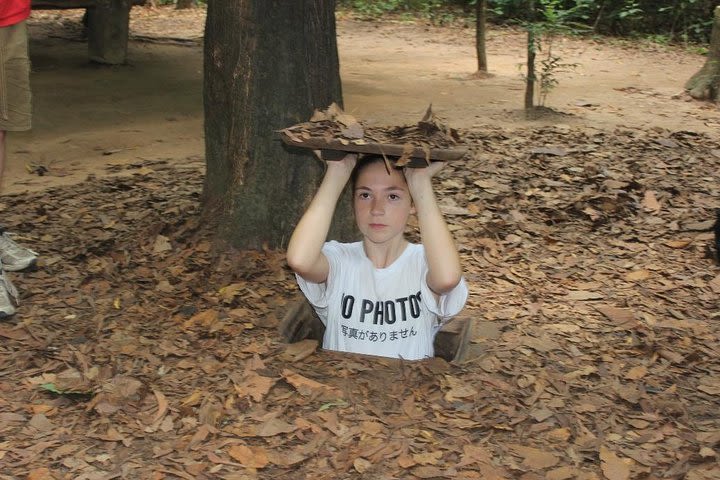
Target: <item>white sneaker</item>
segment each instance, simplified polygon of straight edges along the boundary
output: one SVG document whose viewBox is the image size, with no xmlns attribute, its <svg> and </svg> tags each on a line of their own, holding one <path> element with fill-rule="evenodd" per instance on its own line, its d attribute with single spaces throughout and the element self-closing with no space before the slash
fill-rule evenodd
<svg viewBox="0 0 720 480">
<path fill-rule="evenodd" d="M 14 286 L 6 276 L 3 267 L 2 261 L 0 259 L 0 320 L 14 315 L 15 311 L 15 305 L 17 298 L 17 292 Z"/>
<path fill-rule="evenodd" d="M 30 267 L 34 267 L 37 261 L 37 253 L 31 250 L 21 246 L 14 242 L 6 231 L 0 229 L 0 259 L 6 271 L 18 271 L 26 269 Z"/>
</svg>

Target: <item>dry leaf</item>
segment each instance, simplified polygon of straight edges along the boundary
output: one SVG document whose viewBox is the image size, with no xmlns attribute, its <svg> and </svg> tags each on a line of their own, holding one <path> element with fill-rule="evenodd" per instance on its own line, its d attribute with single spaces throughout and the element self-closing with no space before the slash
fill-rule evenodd
<svg viewBox="0 0 720 480">
<path fill-rule="evenodd" d="M 704 458 L 716 458 L 717 456 L 717 451 L 716 453 L 713 449 L 706 447 L 702 447 L 699 452 L 700 456 Z"/>
<path fill-rule="evenodd" d="M 530 154 L 540 154 L 556 156 L 565 156 L 569 153 L 565 149 L 558 147 L 535 147 L 530 150 Z"/>
<path fill-rule="evenodd" d="M 324 420 L 322 426 L 330 431 L 338 437 L 342 437 L 349 431 L 349 427 L 344 424 L 338 420 L 338 415 L 334 412 L 321 412 L 317 415 Z"/>
<path fill-rule="evenodd" d="M 55 478 L 49 469 L 45 467 L 40 467 L 42 468 L 37 468 L 29 471 L 27 475 L 26 480 L 51 480 Z"/>
<path fill-rule="evenodd" d="M 155 424 L 163 418 L 167 412 L 169 408 L 169 404 L 164 394 L 158 390 L 153 390 L 158 405 L 158 409 L 156 413 L 152 419 L 150 423 Z"/>
<path fill-rule="evenodd" d="M 650 212 L 657 213 L 661 210 L 661 205 L 656 198 L 655 194 L 656 193 L 650 190 L 646 190 L 644 195 L 643 204 L 645 210 Z"/>
<path fill-rule="evenodd" d="M 422 417 L 424 413 L 417 405 L 415 399 L 413 395 L 408 395 L 404 400 L 401 407 L 403 412 L 407 417 L 412 418 L 418 418 Z"/>
<path fill-rule="evenodd" d="M 170 243 L 168 238 L 162 235 L 157 235 L 154 244 L 153 249 L 153 253 L 159 254 L 165 252 L 172 250 L 172 246 Z"/>
<path fill-rule="evenodd" d="M 403 455 L 398 456 L 398 464 L 401 468 L 406 469 L 410 468 L 416 465 L 418 465 L 417 464 L 412 456 L 405 454 L 401 454 Z"/>
<path fill-rule="evenodd" d="M 316 109 L 315 109 L 309 121 L 312 122 L 318 122 L 322 121 L 329 120 L 331 119 L 329 115 L 328 115 L 323 111 Z"/>
<path fill-rule="evenodd" d="M 223 287 L 219 290 L 219 294 L 224 302 L 228 303 L 232 302 L 235 297 L 242 293 L 242 292 L 247 286 L 243 283 L 234 283 Z"/>
<path fill-rule="evenodd" d="M 683 223 L 682 228 L 687 231 L 704 231 L 711 230 L 714 225 L 716 220 L 712 219 L 708 219 L 708 220 L 696 222 L 691 222 Z"/>
<path fill-rule="evenodd" d="M 556 455 L 536 448 L 517 444 L 510 444 L 509 447 L 513 452 L 523 457 L 523 464 L 532 469 L 543 469 L 551 467 L 558 463 L 559 459 Z"/>
<path fill-rule="evenodd" d="M 311 339 L 306 339 L 301 341 L 289 344 L 287 346 L 281 355 L 281 359 L 291 362 L 298 362 L 303 360 L 312 355 L 317 350 L 319 343 L 317 340 Z"/>
<path fill-rule="evenodd" d="M 492 454 L 485 448 L 481 446 L 469 444 L 464 445 L 461 461 L 456 465 L 458 469 L 467 465 L 487 463 L 491 463 L 492 459 Z"/>
<path fill-rule="evenodd" d="M 648 372 L 647 367 L 640 365 L 642 366 L 637 366 L 633 367 L 625 374 L 625 378 L 631 380 L 637 380 L 642 378 L 646 376 Z"/>
<path fill-rule="evenodd" d="M 551 470 L 547 472 L 545 476 L 545 480 L 566 480 L 578 478 L 579 472 L 576 468 L 569 466 L 565 466 L 555 469 Z"/>
<path fill-rule="evenodd" d="M 408 143 L 403 144 L 403 148 L 402 152 L 400 156 L 394 164 L 398 167 L 403 167 L 407 165 L 411 159 L 411 155 L 414 150 L 414 145 Z"/>
<path fill-rule="evenodd" d="M 665 242 L 665 245 L 671 248 L 676 249 L 683 249 L 687 247 L 693 243 L 692 239 L 683 239 L 679 240 L 670 240 Z"/>
<path fill-rule="evenodd" d="M 714 293 L 719 294 L 720 294 L 720 274 L 718 274 L 713 280 L 708 283 L 708 284 Z"/>
<path fill-rule="evenodd" d="M 355 122 L 348 125 L 346 128 L 342 129 L 340 133 L 345 137 L 351 139 L 362 139 L 364 136 L 364 130 L 359 123 Z"/>
<path fill-rule="evenodd" d="M 219 312 L 213 309 L 201 312 L 193 316 L 182 324 L 182 329 L 191 329 L 196 327 L 201 326 L 205 328 L 209 328 L 213 325 L 218 322 L 219 316 Z"/>
<path fill-rule="evenodd" d="M 368 435 L 373 436 L 378 436 L 384 432 L 385 428 L 381 423 L 372 421 L 366 421 L 361 423 L 361 428 L 362 432 Z"/>
<path fill-rule="evenodd" d="M 300 463 L 308 459 L 309 456 L 294 449 L 292 450 L 271 450 L 267 451 L 268 458 L 271 463 L 278 466 L 289 467 Z"/>
<path fill-rule="evenodd" d="M 276 418 L 271 418 L 255 428 L 255 435 L 262 437 L 270 437 L 282 434 L 287 434 L 296 431 L 298 427 L 295 425 L 288 423 Z"/>
<path fill-rule="evenodd" d="M 262 447 L 241 445 L 234 445 L 229 448 L 228 453 L 230 456 L 242 465 L 248 468 L 263 469 L 269 464 L 269 462 L 266 450 Z"/>
<path fill-rule="evenodd" d="M 577 291 L 572 291 L 567 294 L 566 298 L 569 300 L 577 300 L 581 301 L 590 300 L 599 300 L 604 298 L 603 294 L 599 292 L 595 292 L 579 290 Z"/>
<path fill-rule="evenodd" d="M 193 392 L 181 402 L 181 406 L 187 407 L 188 406 L 193 406 L 198 405 L 202 400 L 203 394 L 200 390 L 196 390 Z"/>
<path fill-rule="evenodd" d="M 571 436 L 571 431 L 567 428 L 561 427 L 548 432 L 548 436 L 551 440 L 561 442 L 566 442 Z"/>
<path fill-rule="evenodd" d="M 425 452 L 411 455 L 415 464 L 426 465 L 437 465 L 441 459 L 443 455 L 443 451 L 436 451 L 432 452 Z"/>
<path fill-rule="evenodd" d="M 333 393 L 340 397 L 340 392 L 333 388 L 305 377 L 287 369 L 282 372 L 284 379 L 298 391 L 302 395 L 308 396 L 319 390 L 325 391 L 329 393 Z"/>
<path fill-rule="evenodd" d="M 412 469 L 412 474 L 416 477 L 422 479 L 429 479 L 446 478 L 446 475 L 444 471 L 436 467 L 430 466 L 420 466 Z"/>
<path fill-rule="evenodd" d="M 625 308 L 620 308 L 608 306 L 595 306 L 595 308 L 608 318 L 618 325 L 623 325 L 635 322 L 635 317 L 633 311 L 629 309 Z"/>
<path fill-rule="evenodd" d="M 446 375 L 444 378 L 449 389 L 445 393 L 444 397 L 447 402 L 453 402 L 459 399 L 476 396 L 477 392 L 472 386 L 452 376 Z"/>
<path fill-rule="evenodd" d="M 697 388 L 702 391 L 708 394 L 712 395 L 716 395 L 720 396 L 720 380 L 718 377 L 710 376 L 705 376 L 700 379 L 700 382 Z"/>
<path fill-rule="evenodd" d="M 271 378 L 260 375 L 254 371 L 250 371 L 244 375 L 240 381 L 234 385 L 235 390 L 239 396 L 244 397 L 249 396 L 253 401 L 258 402 L 262 401 L 276 382 L 276 379 Z"/>
<path fill-rule="evenodd" d="M 631 459 L 621 459 L 616 454 L 605 447 L 601 445 L 600 450 L 600 455 L 602 471 L 607 480 L 627 480 L 630 478 L 631 468 Z"/>
<path fill-rule="evenodd" d="M 633 282 L 634 281 L 640 281 L 648 279 L 650 276 L 650 271 L 642 269 L 644 270 L 637 270 L 629 272 L 625 275 L 625 280 Z"/>
<path fill-rule="evenodd" d="M 361 474 L 365 473 L 372 468 L 372 463 L 364 458 L 358 457 L 353 462 L 353 466 L 356 471 Z"/>
</svg>

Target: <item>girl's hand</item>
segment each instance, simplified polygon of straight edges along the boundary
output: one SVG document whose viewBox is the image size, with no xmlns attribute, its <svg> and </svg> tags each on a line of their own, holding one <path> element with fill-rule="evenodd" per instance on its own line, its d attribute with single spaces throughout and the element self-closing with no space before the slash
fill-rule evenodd
<svg viewBox="0 0 720 480">
<path fill-rule="evenodd" d="M 347 153 L 341 160 L 331 160 L 325 161 L 322 156 L 322 152 L 319 150 L 314 150 L 315 155 L 321 160 L 325 162 L 327 166 L 326 174 L 331 172 L 346 176 L 349 178 L 357 162 L 358 155 L 354 153 Z"/>
<path fill-rule="evenodd" d="M 406 167 L 403 171 L 411 193 L 415 187 L 421 184 L 428 184 L 437 173 L 445 167 L 446 162 L 431 162 L 429 166 L 418 168 L 410 168 Z"/>
</svg>

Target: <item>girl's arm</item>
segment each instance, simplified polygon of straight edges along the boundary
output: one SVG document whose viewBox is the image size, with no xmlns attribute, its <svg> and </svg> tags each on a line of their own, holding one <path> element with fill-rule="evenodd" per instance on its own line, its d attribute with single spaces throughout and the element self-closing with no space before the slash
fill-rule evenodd
<svg viewBox="0 0 720 480">
<path fill-rule="evenodd" d="M 427 282 L 430 289 L 438 295 L 445 294 L 454 288 L 461 280 L 462 272 L 459 255 L 454 241 L 437 203 L 432 186 L 432 177 L 438 173 L 444 166 L 445 162 L 434 162 L 424 168 L 405 168 L 405 174 L 410 192 L 413 199 L 417 214 L 421 236 L 429 267 Z"/>
<path fill-rule="evenodd" d="M 357 155 L 349 154 L 339 161 L 329 161 L 323 180 L 308 208 L 295 228 L 288 245 L 286 255 L 287 262 L 291 269 L 306 280 L 315 283 L 324 283 L 327 279 L 330 265 L 321 250 L 326 240 L 335 208 L 338 200 L 351 174 L 357 159 Z"/>
</svg>

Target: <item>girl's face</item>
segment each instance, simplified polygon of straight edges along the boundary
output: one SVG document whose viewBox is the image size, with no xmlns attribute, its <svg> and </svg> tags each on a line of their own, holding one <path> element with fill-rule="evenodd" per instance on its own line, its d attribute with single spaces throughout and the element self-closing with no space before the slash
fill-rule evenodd
<svg viewBox="0 0 720 480">
<path fill-rule="evenodd" d="M 383 162 L 366 165 L 360 172 L 356 180 L 353 200 L 355 216 L 358 227 L 366 240 L 378 244 L 383 244 L 399 237 L 402 238 L 410 214 L 415 212 L 405 178 L 401 170 L 392 169 L 389 175 Z"/>
</svg>

